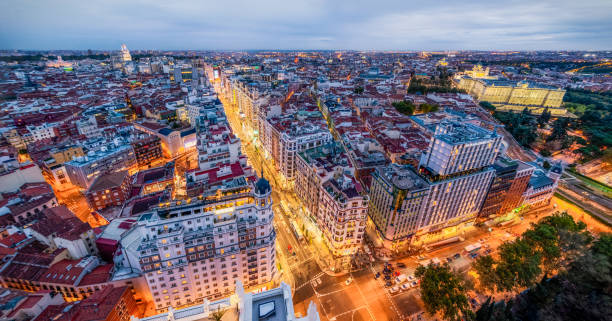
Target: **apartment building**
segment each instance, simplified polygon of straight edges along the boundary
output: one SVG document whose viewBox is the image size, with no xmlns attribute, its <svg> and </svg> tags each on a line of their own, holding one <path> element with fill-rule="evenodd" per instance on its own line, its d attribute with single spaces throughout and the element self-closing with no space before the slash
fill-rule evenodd
<svg viewBox="0 0 612 321">
<path fill-rule="evenodd" d="M 346 155 L 342 150 L 341 146 L 333 142 L 325 145 L 309 149 L 299 153 L 296 158 L 296 169 L 294 189 L 299 199 L 300 199 L 310 215 L 314 218 L 318 218 L 319 202 L 319 196 L 323 183 L 330 179 L 336 174 L 343 174 L 348 171 L 352 175 L 354 175 L 354 170 Z"/>
<path fill-rule="evenodd" d="M 107 207 L 117 206 L 121 206 L 126 200 L 130 198 L 132 182 L 130 177 L 128 171 L 124 170 L 101 175 L 97 177 L 85 193 L 87 201 L 92 209 L 101 210 Z"/>
<path fill-rule="evenodd" d="M 132 148 L 133 148 L 136 161 L 139 166 L 149 166 L 155 161 L 163 157 L 161 145 L 161 141 L 159 137 L 153 136 L 149 136 L 131 142 Z"/>
<path fill-rule="evenodd" d="M 276 275 L 275 234 L 272 223 L 273 217 L 270 184 L 261 177 L 253 186 L 247 185 L 222 191 L 209 198 L 199 197 L 184 201 L 175 201 L 163 204 L 140 217 L 138 225 L 138 242 L 134 243 L 126 239 L 119 242 L 123 253 L 119 264 L 140 271 L 144 274 L 157 310 L 164 311 L 171 307 L 176 308 L 201 302 L 205 299 L 219 298 L 231 294 L 237 281 L 242 281 L 247 287 L 252 288 L 268 284 Z"/>
<path fill-rule="evenodd" d="M 68 176 L 73 184 L 83 189 L 87 189 L 99 175 L 114 171 L 125 170 L 136 164 L 136 160 L 132 146 L 128 144 L 124 144 L 117 139 L 115 142 L 107 145 L 101 146 L 96 150 L 90 150 L 86 156 L 80 156 L 64 164 Z"/>
<path fill-rule="evenodd" d="M 368 196 L 364 194 L 361 186 L 355 178 L 351 175 L 342 174 L 328 180 L 321 186 L 319 205 L 319 212 L 317 216 L 317 221 L 318 225 L 330 246 L 331 253 L 335 256 L 349 256 L 354 254 L 358 251 L 362 244 L 367 221 L 368 203 Z"/>
<path fill-rule="evenodd" d="M 269 140 L 269 144 L 263 144 L 269 154 L 271 154 L 277 167 L 283 175 L 288 181 L 292 181 L 295 177 L 296 166 L 295 161 L 297 153 L 312 148 L 324 145 L 332 141 L 332 137 L 325 123 L 321 120 L 306 120 L 302 121 L 284 118 L 268 118 L 266 126 L 271 128 L 271 136 Z"/>
</svg>

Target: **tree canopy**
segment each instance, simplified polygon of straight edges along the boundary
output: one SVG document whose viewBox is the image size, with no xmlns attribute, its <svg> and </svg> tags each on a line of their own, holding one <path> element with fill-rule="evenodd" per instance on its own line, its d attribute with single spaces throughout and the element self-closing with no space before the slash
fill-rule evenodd
<svg viewBox="0 0 612 321">
<path fill-rule="evenodd" d="M 414 274 L 420 281 L 420 289 L 422 298 L 427 312 L 432 315 L 440 312 L 446 320 L 461 320 L 465 318 L 471 318 L 473 314 L 470 307 L 466 293 L 466 282 L 462 277 L 452 271 L 447 264 L 442 265 L 437 265 L 419 266 Z"/>
</svg>

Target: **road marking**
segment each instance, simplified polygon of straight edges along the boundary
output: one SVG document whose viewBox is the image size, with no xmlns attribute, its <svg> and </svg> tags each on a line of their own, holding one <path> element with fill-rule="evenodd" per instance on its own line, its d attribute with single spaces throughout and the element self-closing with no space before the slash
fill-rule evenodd
<svg viewBox="0 0 612 321">
<path fill-rule="evenodd" d="M 366 309 L 370 315 L 370 317 L 373 319 L 371 320 L 376 320 L 375 316 L 374 316 L 369 307 L 368 301 L 366 299 L 358 284 L 358 282 L 355 282 L 356 288 L 357 286 L 358 291 L 365 303 L 366 307 Z M 352 278 L 352 273 L 351 276 Z"/>
</svg>

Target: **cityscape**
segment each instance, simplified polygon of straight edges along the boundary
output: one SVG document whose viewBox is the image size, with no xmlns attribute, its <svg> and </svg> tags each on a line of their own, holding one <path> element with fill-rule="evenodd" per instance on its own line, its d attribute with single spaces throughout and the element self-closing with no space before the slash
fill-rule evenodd
<svg viewBox="0 0 612 321">
<path fill-rule="evenodd" d="M 612 50 L 612 29 L 596 31 L 561 50 L 552 41 L 527 41 L 513 49 L 490 44 L 485 49 L 470 42 L 458 48 L 455 43 L 394 47 L 378 44 L 386 37 L 363 34 L 363 46 L 354 47 L 352 31 L 332 33 L 347 38 L 330 47 L 314 44 L 248 24 L 268 17 L 265 3 L 240 23 L 249 39 L 234 35 L 235 44 L 170 41 L 161 30 L 157 46 L 145 45 L 152 40 L 131 23 L 125 25 L 126 38 L 96 35 L 98 24 L 81 25 L 91 14 L 99 18 L 112 12 L 85 12 L 57 37 L 57 46 L 50 46 L 48 30 L 34 37 L 28 28 L 0 33 L 0 320 L 226 321 L 479 320 L 612 320 Z M 294 10 L 281 5 L 277 12 L 304 10 L 307 19 L 318 5 L 296 3 Z M 592 16 L 612 19 L 610 5 L 587 0 L 602 13 Z M 18 18 L 30 4 L 2 4 Z M 269 21 L 277 28 L 293 26 L 290 16 Z M 366 15 L 360 10 L 341 9 L 336 15 Z M 225 26 L 223 9 L 209 24 Z M 305 31 L 324 38 L 325 25 Z M 48 4 L 42 4 L 32 11 L 35 19 Z M 91 32 L 92 39 L 82 40 L 82 32 Z M 180 28 L 200 28 L 186 21 Z M 11 16 L 3 24 L 17 23 Z"/>
</svg>

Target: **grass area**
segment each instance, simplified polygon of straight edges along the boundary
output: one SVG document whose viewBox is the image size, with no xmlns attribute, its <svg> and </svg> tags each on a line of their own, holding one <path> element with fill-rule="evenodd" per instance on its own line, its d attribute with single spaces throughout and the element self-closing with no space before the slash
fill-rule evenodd
<svg viewBox="0 0 612 321">
<path fill-rule="evenodd" d="M 579 173 L 574 169 L 573 168 L 569 168 L 566 170 L 586 184 L 603 192 L 607 195 L 605 196 L 612 198 L 612 187 L 609 186 L 604 183 L 591 178 L 587 176 L 583 175 Z"/>
<path fill-rule="evenodd" d="M 598 216 L 594 214 L 586 209 L 580 206 L 580 205 L 566 197 L 557 192 L 555 192 L 554 196 L 562 200 L 579 208 L 590 216 L 594 219 L 603 224 L 609 227 L 612 227 L 612 225 L 610 224 L 606 221 L 602 219 Z"/>
</svg>

